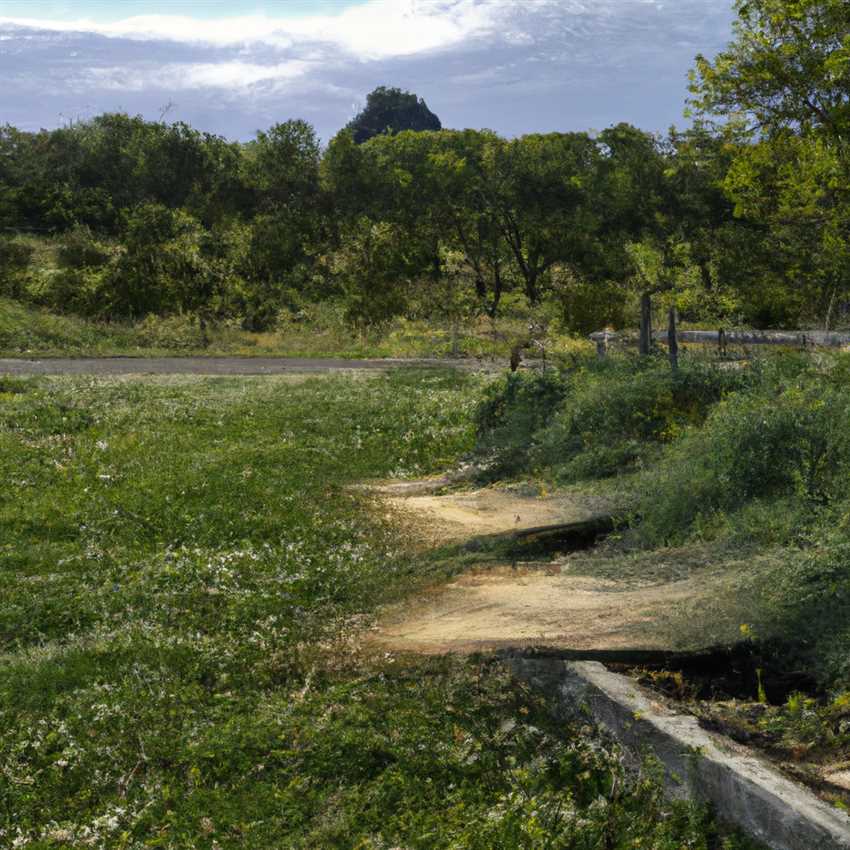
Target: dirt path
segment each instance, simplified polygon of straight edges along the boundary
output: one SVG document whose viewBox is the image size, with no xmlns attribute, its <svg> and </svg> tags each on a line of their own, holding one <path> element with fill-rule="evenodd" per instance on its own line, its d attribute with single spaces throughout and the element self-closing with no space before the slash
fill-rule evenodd
<svg viewBox="0 0 850 850">
<path fill-rule="evenodd" d="M 366 359 L 352 360 L 336 358 L 203 357 L 106 357 L 90 358 L 0 359 L 0 374 L 89 375 L 152 374 L 235 375 L 267 375 L 325 373 L 335 371 L 377 371 L 403 367 L 431 368 L 448 366 L 474 370 L 492 369 L 494 365 L 473 360 L 419 359 Z"/>
<path fill-rule="evenodd" d="M 390 508 L 397 513 L 429 543 L 433 545 L 456 543 L 472 538 L 586 519 L 604 508 L 600 500 L 581 500 L 561 495 L 547 496 L 539 494 L 530 488 L 499 489 L 486 488 L 435 495 L 434 490 L 450 484 L 447 478 L 371 487 L 380 494 Z"/>
<path fill-rule="evenodd" d="M 382 625 L 378 634 L 380 642 L 396 650 L 438 654 L 451 651 L 469 652 L 502 647 L 542 646 L 586 650 L 640 649 L 653 650 L 668 649 L 666 631 L 653 629 L 657 614 L 666 606 L 693 600 L 706 591 L 696 579 L 639 589 L 625 589 L 616 582 L 565 573 L 560 565 L 555 564 L 539 570 L 501 566 L 465 574 L 433 594 L 432 598 L 405 611 L 399 610 Z"/>
<path fill-rule="evenodd" d="M 437 587 L 425 596 L 391 610 L 373 634 L 376 642 L 389 649 L 422 653 L 469 652 L 505 647 L 540 646 L 586 650 L 646 649 L 658 650 L 671 648 L 666 615 L 675 605 L 699 605 L 701 599 L 708 599 L 720 577 L 712 571 L 678 581 L 651 581 L 636 587 L 633 575 L 623 579 L 594 577 L 573 572 L 582 559 L 556 555 L 549 561 L 493 564 L 467 571 L 448 584 Z M 382 492 L 389 506 L 410 523 L 410 529 L 430 546 L 461 543 L 465 539 L 544 525 L 582 520 L 600 512 L 599 500 L 573 495 L 538 497 L 515 491 L 488 489 L 442 495 L 423 494 L 413 485 L 410 496 L 390 488 Z"/>
</svg>

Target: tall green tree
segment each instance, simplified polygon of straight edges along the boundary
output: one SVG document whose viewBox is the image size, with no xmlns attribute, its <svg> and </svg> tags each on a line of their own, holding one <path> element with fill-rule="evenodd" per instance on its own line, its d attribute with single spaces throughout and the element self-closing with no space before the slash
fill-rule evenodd
<svg viewBox="0 0 850 850">
<path fill-rule="evenodd" d="M 850 271 L 847 248 L 850 237 L 850 5 L 844 0 L 738 0 L 733 43 L 713 60 L 699 56 L 691 81 L 692 107 L 703 116 L 723 118 L 727 123 L 724 133 L 736 128 L 750 143 L 739 146 L 724 184 L 739 217 L 768 227 L 772 252 L 783 268 L 773 279 L 774 300 L 788 305 L 787 322 L 820 320 L 828 328 L 837 302 L 850 298 Z"/>
<path fill-rule="evenodd" d="M 440 120 L 427 106 L 424 100 L 409 92 L 396 88 L 380 86 L 369 93 L 365 107 L 361 111 L 347 126 L 355 142 L 360 144 L 377 135 L 386 133 L 393 134 L 406 130 L 423 131 L 433 131 L 440 130 L 442 126 Z"/>
<path fill-rule="evenodd" d="M 691 77 L 692 107 L 705 114 L 744 118 L 752 129 L 767 136 L 789 128 L 803 135 L 815 134 L 845 146 L 850 139 L 850 5 L 844 0 L 736 0 L 737 19 L 734 24 L 734 39 L 728 48 L 712 60 L 699 55 Z"/>
<path fill-rule="evenodd" d="M 296 286 L 321 239 L 324 219 L 323 198 L 320 183 L 320 149 L 313 127 L 305 121 L 293 120 L 274 125 L 266 132 L 261 132 L 245 148 L 242 165 L 244 182 L 250 194 L 253 217 L 245 270 L 249 282 L 243 307 L 247 328 L 261 330 L 273 325 L 285 289 Z"/>
<path fill-rule="evenodd" d="M 589 135 L 581 133 L 531 135 L 508 141 L 497 140 L 490 144 L 485 159 L 486 179 L 484 190 L 497 215 L 502 236 L 509 249 L 529 302 L 534 305 L 540 300 L 545 276 L 555 263 L 562 262 L 581 268 L 592 263 L 599 222 L 592 198 L 599 158 L 599 149 Z"/>
</svg>

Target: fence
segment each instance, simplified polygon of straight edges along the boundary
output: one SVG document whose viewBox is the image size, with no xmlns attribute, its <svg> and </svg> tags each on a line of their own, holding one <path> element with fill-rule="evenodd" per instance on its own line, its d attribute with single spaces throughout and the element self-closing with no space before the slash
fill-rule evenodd
<svg viewBox="0 0 850 850">
<path fill-rule="evenodd" d="M 704 345 L 716 345 L 720 354 L 724 356 L 728 345 L 748 346 L 769 345 L 792 347 L 803 349 L 819 347 L 828 348 L 840 348 L 850 345 L 850 333 L 825 331 L 802 331 L 798 332 L 763 330 L 765 331 L 747 330 L 728 331 L 721 329 L 716 331 L 700 330 L 682 330 L 676 332 L 676 340 L 680 343 L 694 343 Z M 596 343 L 597 353 L 601 359 L 607 355 L 609 345 L 613 342 L 630 340 L 632 335 L 609 331 L 599 331 L 590 335 L 590 339 Z M 668 343 L 668 330 L 653 331 L 652 338 L 655 342 Z"/>
</svg>

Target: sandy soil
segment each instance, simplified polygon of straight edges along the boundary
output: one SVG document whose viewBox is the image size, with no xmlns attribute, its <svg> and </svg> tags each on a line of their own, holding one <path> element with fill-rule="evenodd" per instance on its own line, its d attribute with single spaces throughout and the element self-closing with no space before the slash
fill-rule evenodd
<svg viewBox="0 0 850 850">
<path fill-rule="evenodd" d="M 428 653 L 467 652 L 497 647 L 534 645 L 575 649 L 666 649 L 668 632 L 665 628 L 654 628 L 657 616 L 665 607 L 704 595 L 710 591 L 702 580 L 692 579 L 640 589 L 625 589 L 616 582 L 569 574 L 554 564 L 537 570 L 504 566 L 480 572 L 467 573 L 433 594 L 427 601 L 393 612 L 375 632 L 377 641 L 397 650 Z"/>
<path fill-rule="evenodd" d="M 543 646 L 576 649 L 670 649 L 666 615 L 675 604 L 699 604 L 699 600 L 709 598 L 718 575 L 705 574 L 677 581 L 662 581 L 636 587 L 633 576 L 620 582 L 615 578 L 595 578 L 572 573 L 569 558 L 560 558 L 549 563 L 507 564 L 473 570 L 417 599 L 390 611 L 373 633 L 373 640 L 388 649 L 426 653 L 467 652 L 510 646 Z M 476 536 L 584 519 L 600 510 L 600 503 L 564 495 L 542 498 L 494 488 L 442 495 L 424 494 L 413 484 L 407 492 L 387 488 L 382 494 L 391 508 L 409 518 L 413 528 L 433 545 L 459 542 Z"/>
<path fill-rule="evenodd" d="M 491 488 L 435 495 L 415 489 L 402 490 L 386 487 L 379 490 L 390 509 L 403 515 L 426 540 L 435 545 L 460 542 L 470 538 L 586 519 L 600 511 L 599 505 L 590 500 L 582 500 L 562 496 L 544 497 Z"/>
</svg>

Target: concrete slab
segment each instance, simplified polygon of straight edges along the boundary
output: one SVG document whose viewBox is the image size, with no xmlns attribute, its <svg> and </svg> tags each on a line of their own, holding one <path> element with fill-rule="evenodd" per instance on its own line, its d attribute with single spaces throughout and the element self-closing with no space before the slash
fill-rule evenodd
<svg viewBox="0 0 850 850">
<path fill-rule="evenodd" d="M 635 762 L 652 753 L 663 765 L 667 790 L 672 797 L 704 800 L 713 804 L 721 818 L 737 826 L 773 850 L 848 850 L 850 846 L 850 817 L 824 803 L 811 792 L 788 779 L 766 761 L 741 746 L 701 728 L 694 717 L 676 712 L 625 676 L 611 672 L 598 662 L 572 662 L 554 658 L 530 657 L 523 653 L 505 652 L 502 659 L 517 677 L 546 692 L 561 715 L 590 715 L 595 722 L 619 741 Z"/>
</svg>

